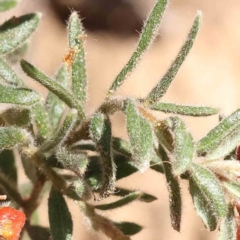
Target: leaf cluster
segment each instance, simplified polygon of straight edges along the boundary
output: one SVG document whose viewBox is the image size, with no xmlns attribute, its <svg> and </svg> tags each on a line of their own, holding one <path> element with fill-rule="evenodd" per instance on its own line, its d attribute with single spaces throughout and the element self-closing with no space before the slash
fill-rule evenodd
<svg viewBox="0 0 240 240">
<path fill-rule="evenodd" d="M 240 196 L 240 185 L 238 178 L 240 166 L 235 151 L 240 141 L 240 109 L 224 119 L 204 137 L 200 141 L 196 141 L 188 130 L 181 116 L 204 117 L 220 113 L 218 108 L 184 105 L 162 102 L 161 99 L 167 91 L 191 49 L 199 31 L 202 15 L 198 12 L 186 40 L 166 73 L 156 86 L 142 99 L 113 97 L 114 93 L 124 82 L 134 69 L 157 35 L 158 28 L 167 4 L 167 0 L 158 0 L 145 23 L 136 48 L 130 59 L 114 80 L 103 103 L 92 115 L 87 116 L 85 111 L 87 98 L 87 80 L 85 56 L 85 33 L 78 14 L 73 11 L 68 22 L 68 51 L 60 68 L 54 77 L 49 77 L 34 65 L 22 59 L 20 65 L 25 74 L 49 90 L 46 100 L 39 93 L 28 88 L 21 77 L 14 71 L 9 62 L 9 58 L 18 59 L 29 38 L 35 32 L 40 20 L 40 15 L 35 13 L 12 18 L 0 26 L 0 103 L 10 104 L 8 108 L 0 113 L 0 185 L 3 192 L 24 211 L 29 220 L 25 227 L 30 238 L 35 240 L 50 236 L 55 240 L 72 239 L 73 223 L 65 198 L 73 199 L 87 219 L 92 229 L 102 232 L 111 239 L 125 240 L 142 230 L 142 226 L 131 222 L 114 222 L 110 219 L 101 215 L 98 211 L 106 211 L 122 207 L 135 201 L 149 203 L 156 200 L 156 196 L 137 190 L 117 188 L 117 180 L 130 176 L 138 171 L 142 172 L 151 169 L 165 175 L 169 196 L 171 224 L 175 230 L 180 231 L 182 216 L 182 195 L 180 185 L 182 180 L 187 180 L 195 209 L 207 229 L 213 232 L 221 221 L 219 240 L 235 240 L 237 231 L 234 209 L 235 203 Z M 33 219 L 42 195 L 49 193 L 48 207 L 50 230 L 33 223 Z M 128 141 L 112 135 L 112 123 L 109 117 L 119 110 L 125 114 Z M 17 170 L 14 162 L 18 154 L 31 185 L 26 198 L 17 186 Z M 94 200 L 99 201 L 111 195 L 116 196 L 118 200 L 105 204 L 97 203 L 91 204 L 89 200 L 94 196 Z M 15 6 L 17 1 L 0 1 L 0 12 Z M 164 113 L 172 113 L 171 117 L 159 118 L 155 117 L 153 111 L 160 111 Z"/>
</svg>

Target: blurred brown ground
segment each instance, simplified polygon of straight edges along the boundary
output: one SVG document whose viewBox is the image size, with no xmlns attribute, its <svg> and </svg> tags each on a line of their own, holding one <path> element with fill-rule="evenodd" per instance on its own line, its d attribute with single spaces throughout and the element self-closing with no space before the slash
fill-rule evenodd
<svg viewBox="0 0 240 240">
<path fill-rule="evenodd" d="M 164 97 L 164 100 L 179 103 L 216 106 L 222 108 L 222 115 L 227 115 L 240 106 L 239 96 L 240 88 L 240 13 L 240 2 L 236 0 L 223 1 L 215 0 L 208 1 L 186 0 L 171 0 L 161 25 L 158 38 L 136 70 L 118 92 L 117 95 L 144 97 L 159 80 L 175 57 L 189 30 L 198 9 L 203 11 L 203 25 L 198 38 L 188 58 L 182 67 L 170 89 Z M 185 182 L 182 183 L 183 201 L 183 217 L 181 234 L 173 231 L 170 225 L 168 205 L 168 195 L 164 177 L 152 171 L 141 174 L 137 174 L 119 182 L 118 186 L 127 186 L 133 189 L 140 189 L 157 196 L 158 200 L 150 204 L 134 203 L 120 210 L 115 210 L 106 214 L 116 221 L 134 221 L 144 226 L 144 231 L 131 238 L 135 240 L 203 240 L 217 239 L 217 232 L 210 233 L 205 230 L 202 223 L 193 210 L 193 206 L 187 190 L 188 186 Z M 130 24 L 132 20 L 124 21 L 129 30 L 124 32 L 124 26 L 120 25 L 118 34 L 114 31 L 114 27 L 102 25 L 94 28 L 94 15 L 92 17 L 93 23 L 89 20 L 89 28 L 86 46 L 87 52 L 87 66 L 89 79 L 87 111 L 90 115 L 102 101 L 110 84 L 131 55 L 137 41 L 137 35 L 133 27 L 138 28 L 140 20 L 144 20 L 154 4 L 155 0 L 131 0 L 127 6 L 131 8 L 134 24 Z M 12 15 L 18 15 L 28 12 L 37 11 L 43 14 L 41 23 L 39 28 L 33 36 L 29 50 L 25 58 L 36 65 L 50 76 L 54 74 L 60 65 L 62 57 L 67 51 L 67 40 L 65 26 L 48 0 L 22 0 L 18 7 L 6 13 L 0 14 L 0 21 L 2 22 Z M 93 240 L 105 240 L 105 236 L 87 231 L 80 212 L 73 203 L 69 201 L 74 219 L 74 239 Z M 184 119 L 197 140 L 209 131 L 217 122 L 217 117 L 200 118 L 196 119 L 185 117 Z M 124 128 L 124 115 L 117 114 L 113 118 L 115 126 L 114 133 L 118 136 L 127 137 Z M 40 219 L 47 226 L 46 198 L 42 205 L 43 210 L 40 214 Z M 28 87 L 41 88 L 43 94 L 48 93 L 44 88 L 25 77 Z M 124 15 L 115 14 L 119 17 L 115 20 L 120 22 Z M 86 19 L 95 13 L 88 14 L 85 8 Z M 81 4 L 90 4 L 86 0 Z M 106 202 L 112 200 L 107 198 Z"/>
</svg>

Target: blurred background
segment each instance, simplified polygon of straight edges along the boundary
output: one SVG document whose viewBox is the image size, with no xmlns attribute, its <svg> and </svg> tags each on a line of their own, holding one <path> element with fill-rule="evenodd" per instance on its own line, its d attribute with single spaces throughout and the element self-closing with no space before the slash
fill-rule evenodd
<svg viewBox="0 0 240 240">
<path fill-rule="evenodd" d="M 159 36 L 140 64 L 116 95 L 144 97 L 161 78 L 175 57 L 187 34 L 199 9 L 203 12 L 203 22 L 201 31 L 193 48 L 163 100 L 177 103 L 215 106 L 221 108 L 223 115 L 227 115 L 240 106 L 240 13 L 240 0 L 235 0 L 171 0 L 166 11 L 159 30 Z M 75 9 L 79 12 L 86 30 L 87 38 L 86 44 L 88 80 L 89 78 L 87 111 L 90 115 L 101 103 L 111 83 L 131 55 L 138 40 L 139 32 L 145 19 L 155 3 L 155 0 L 67 0 L 22 0 L 16 8 L 0 15 L 0 22 L 3 22 L 13 15 L 17 16 L 29 12 L 42 12 L 41 24 L 32 38 L 30 46 L 25 58 L 40 68 L 48 75 L 53 76 L 61 64 L 63 56 L 67 51 L 67 42 L 66 21 L 71 10 Z M 181 234 L 172 230 L 169 215 L 168 194 L 164 177 L 150 170 L 143 174 L 138 173 L 119 182 L 118 186 L 140 189 L 158 197 L 158 200 L 150 204 L 136 202 L 122 209 L 113 211 L 106 214 L 116 221 L 134 221 L 144 226 L 144 230 L 131 238 L 135 240 L 202 240 L 217 239 L 217 232 L 210 233 L 205 230 L 201 221 L 195 214 L 186 182 L 182 182 L 183 202 L 183 217 Z M 72 202 L 68 200 L 74 220 L 74 239 L 93 240 L 103 240 L 107 238 L 100 233 L 93 233 L 84 226 L 84 221 L 79 210 Z M 205 118 L 198 118 L 184 117 L 188 127 L 194 134 L 196 141 L 205 135 L 218 121 L 216 116 Z M 116 114 L 112 117 L 114 124 L 114 135 L 122 137 L 126 137 L 125 123 L 123 114 Z M 41 88 L 42 93 L 46 96 L 47 90 L 26 77 L 16 64 L 15 68 L 25 77 L 28 87 Z M 39 214 L 40 220 L 44 225 L 48 225 L 46 205 L 47 197 L 41 206 L 42 210 Z M 23 175 L 21 185 L 26 180 Z M 108 199 L 104 202 L 108 202 L 114 199 Z"/>
</svg>

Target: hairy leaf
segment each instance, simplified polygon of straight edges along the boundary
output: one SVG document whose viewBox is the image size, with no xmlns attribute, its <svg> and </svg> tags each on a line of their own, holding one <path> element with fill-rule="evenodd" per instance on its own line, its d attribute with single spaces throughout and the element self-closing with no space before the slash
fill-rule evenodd
<svg viewBox="0 0 240 240">
<path fill-rule="evenodd" d="M 24 106 L 32 105 L 38 102 L 42 99 L 41 95 L 29 89 L 23 88 L 14 88 L 1 85 L 0 86 L 0 103 L 7 103 L 21 105 L 26 105 Z"/>
<path fill-rule="evenodd" d="M 46 108 L 49 118 L 50 123 L 52 130 L 52 132 L 56 131 L 61 120 L 63 112 L 64 112 L 65 106 L 64 102 L 61 101 L 56 95 L 51 92 L 49 92 L 49 93 L 46 100 Z M 63 86 L 66 89 L 69 83 L 69 74 L 67 68 L 68 67 L 64 64 L 59 70 L 57 73 L 56 78 L 56 82 L 57 82 Z"/>
<path fill-rule="evenodd" d="M 236 181 L 231 181 L 233 182 L 224 182 L 224 185 L 226 189 L 227 189 L 230 194 L 234 195 L 238 198 L 240 198 L 240 183 Z"/>
<path fill-rule="evenodd" d="M 172 167 L 170 161 L 166 152 L 160 145 L 159 148 L 159 153 L 161 153 L 163 164 L 165 174 L 167 182 L 168 191 L 169 193 L 170 213 L 172 227 L 177 231 L 180 231 L 181 226 L 182 210 L 182 206 L 181 193 L 180 186 L 178 178 L 174 176 Z"/>
<path fill-rule="evenodd" d="M 209 116 L 217 114 L 220 110 L 217 108 L 208 107 L 196 106 L 176 105 L 178 104 L 168 103 L 158 102 L 150 106 L 151 109 L 164 112 L 165 113 L 172 113 L 182 115 L 192 116 L 196 117 L 203 116 Z"/>
<path fill-rule="evenodd" d="M 84 117 L 84 113 L 82 107 L 75 97 L 73 96 L 71 92 L 66 89 L 60 84 L 46 76 L 45 74 L 40 71 L 35 67 L 29 63 L 24 60 L 21 60 L 21 64 L 22 68 L 27 75 L 32 78 L 39 82 L 44 86 L 50 91 L 52 92 L 63 101 L 71 108 L 76 108 L 80 117 Z"/>
<path fill-rule="evenodd" d="M 230 204 L 229 203 L 227 215 L 226 216 L 221 223 L 220 230 L 219 240 L 236 240 L 237 238 L 237 226 L 234 214 L 234 207 Z"/>
<path fill-rule="evenodd" d="M 0 27 L 0 55 L 2 55 L 12 51 L 26 41 L 36 29 L 39 23 L 40 18 L 40 14 L 27 14 L 20 17 L 13 17 L 2 25 Z"/>
<path fill-rule="evenodd" d="M 190 193 L 192 197 L 196 212 L 201 218 L 204 224 L 208 230 L 212 231 L 216 229 L 218 222 L 217 216 L 215 209 L 214 209 L 211 201 L 205 194 L 192 178 L 190 178 L 189 183 L 189 187 Z"/>
<path fill-rule="evenodd" d="M 141 196 L 141 192 L 134 192 L 130 193 L 119 200 L 116 201 L 111 203 L 98 205 L 95 205 L 95 208 L 101 210 L 110 210 L 122 207 L 140 198 Z"/>
<path fill-rule="evenodd" d="M 69 213 L 68 207 L 64 198 L 60 193 L 52 189 L 50 193 L 50 196 L 48 202 L 48 206 L 49 220 L 51 233 L 53 240 L 71 240 L 72 238 L 73 224 L 70 212 Z"/>
<path fill-rule="evenodd" d="M 31 137 L 29 133 L 26 130 L 14 127 L 0 127 L 0 151 L 2 151 L 2 150 L 15 147 L 19 145 L 23 145 L 31 143 Z"/>
<path fill-rule="evenodd" d="M 23 86 L 23 84 L 22 80 L 12 69 L 4 59 L 0 58 L 0 80 L 8 84 L 15 86 Z"/>
<path fill-rule="evenodd" d="M 86 100 L 87 82 L 85 56 L 84 44 L 85 40 L 85 35 L 83 27 L 81 22 L 76 12 L 73 12 L 69 18 L 68 27 L 69 49 L 70 47 L 69 54 L 72 55 L 68 57 L 73 58 L 71 63 L 69 63 L 71 67 L 72 75 L 72 90 L 75 95 L 76 95 L 80 102 L 84 108 Z"/>
<path fill-rule="evenodd" d="M 127 120 L 127 130 L 132 150 L 132 157 L 137 167 L 142 171 L 146 170 L 149 167 L 152 153 L 153 149 L 153 131 L 149 121 L 140 115 L 136 105 L 133 100 L 128 99 L 126 102 L 126 109 L 125 109 Z"/>
<path fill-rule="evenodd" d="M 240 110 L 237 110 L 228 117 L 223 120 L 204 137 L 199 141 L 198 146 L 198 154 L 200 155 L 216 148 L 223 139 L 235 129 L 239 126 L 240 120 Z"/>
<path fill-rule="evenodd" d="M 214 208 L 217 217 L 221 218 L 226 216 L 227 208 L 225 199 L 224 194 L 220 185 L 217 179 L 213 173 L 209 170 L 197 164 L 193 163 L 192 162 L 191 171 L 191 178 L 194 183 L 202 192 L 211 203 Z"/>
<path fill-rule="evenodd" d="M 200 11 L 199 11 L 191 29 L 185 42 L 181 49 L 176 58 L 170 67 L 167 72 L 161 80 L 149 94 L 146 100 L 147 102 L 154 103 L 156 102 L 165 94 L 176 75 L 182 64 L 186 58 L 192 47 L 195 40 L 201 24 L 201 18 L 202 16 Z"/>
<path fill-rule="evenodd" d="M 184 123 L 180 118 L 176 117 L 172 117 L 170 118 L 173 124 L 173 129 L 172 127 L 173 132 L 175 135 L 175 140 L 174 144 L 175 146 L 174 151 L 175 159 L 176 159 L 173 163 L 173 170 L 174 174 L 179 175 L 180 175 L 186 171 L 190 165 L 193 159 L 194 155 L 194 145 L 193 138 L 189 132 L 188 132 Z"/>
<path fill-rule="evenodd" d="M 158 0 L 152 11 L 149 16 L 142 30 L 139 41 L 137 47 L 135 51 L 128 62 L 117 76 L 109 90 L 109 94 L 111 94 L 119 88 L 123 83 L 127 76 L 131 73 L 138 63 L 143 55 L 156 37 L 158 28 L 164 12 L 167 4 L 167 0 Z"/>
<path fill-rule="evenodd" d="M 111 123 L 108 117 L 107 117 L 100 113 L 96 113 L 92 118 L 91 120 L 90 127 L 90 132 L 100 154 L 100 163 L 102 171 L 102 187 L 100 195 L 100 197 L 105 197 L 114 192 L 115 188 L 116 172 L 116 167 L 113 159 L 112 152 L 112 144 L 111 146 L 112 136 Z"/>
</svg>

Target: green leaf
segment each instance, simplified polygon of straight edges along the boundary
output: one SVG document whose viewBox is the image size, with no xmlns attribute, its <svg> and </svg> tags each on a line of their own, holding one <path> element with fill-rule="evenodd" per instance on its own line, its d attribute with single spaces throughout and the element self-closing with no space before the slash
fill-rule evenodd
<svg viewBox="0 0 240 240">
<path fill-rule="evenodd" d="M 29 125 L 31 121 L 31 114 L 30 109 L 24 108 L 20 108 L 14 107 L 8 109 L 1 114 L 1 116 L 7 124 L 16 126 L 21 127 L 25 127 Z"/>
<path fill-rule="evenodd" d="M 5 150 L 1 152 L 0 153 L 0 171 L 4 173 L 8 178 L 10 180 L 16 184 L 17 182 L 17 171 L 15 163 L 15 159 L 14 154 L 12 150 Z"/>
<path fill-rule="evenodd" d="M 86 200 L 90 199 L 90 195 L 92 197 L 89 193 L 89 192 L 86 187 L 83 179 L 79 178 L 80 179 L 73 180 L 70 184 L 68 188 L 66 193 L 68 197 L 72 198 L 74 200 L 81 200 L 86 199 Z"/>
<path fill-rule="evenodd" d="M 52 189 L 50 193 L 50 196 L 48 202 L 48 206 L 49 220 L 51 233 L 53 240 L 71 240 L 72 238 L 73 224 L 70 212 L 69 213 L 68 207 L 64 198 L 59 192 L 55 191 Z"/>
<path fill-rule="evenodd" d="M 68 34 L 69 42 L 70 54 L 72 53 L 73 60 L 71 64 L 72 78 L 72 90 L 73 92 L 79 100 L 82 106 L 84 107 L 86 102 L 87 81 L 85 57 L 84 42 L 85 44 L 84 34 L 84 30 L 81 22 L 76 12 L 72 12 L 69 19 L 68 26 Z"/>
<path fill-rule="evenodd" d="M 0 58 L 0 80 L 4 82 L 5 83 L 15 86 L 23 86 L 23 84 L 22 80 L 12 69 L 7 63 L 4 59 Z"/>
<path fill-rule="evenodd" d="M 2 25 L 0 27 L 0 55 L 2 55 L 10 52 L 25 42 L 32 34 L 36 29 L 39 23 L 40 18 L 41 14 L 27 14 L 20 17 L 13 17 Z"/>
<path fill-rule="evenodd" d="M 216 229 L 218 222 L 215 209 L 214 209 L 211 201 L 205 194 L 192 178 L 190 178 L 189 181 L 189 187 L 190 193 L 192 197 L 196 212 L 201 218 L 204 224 L 208 230 L 212 231 Z"/>
<path fill-rule="evenodd" d="M 180 118 L 176 117 L 172 117 L 170 118 L 173 124 L 173 128 L 172 128 L 174 135 L 175 133 L 175 138 L 174 145 L 175 145 L 174 149 L 175 161 L 173 161 L 173 171 L 175 175 L 180 175 L 186 171 L 189 167 L 193 159 L 194 155 L 194 151 L 195 151 L 193 139 L 192 135 L 188 132 L 184 123 Z"/>
<path fill-rule="evenodd" d="M 32 160 L 29 156 L 22 154 L 21 157 L 22 164 L 24 171 L 25 174 L 32 183 L 35 183 L 39 178 L 39 173 L 36 166 Z"/>
<path fill-rule="evenodd" d="M 18 63 L 23 57 L 26 53 L 28 49 L 29 44 L 29 40 L 26 41 L 11 52 L 10 52 L 4 56 L 5 58 L 9 63 L 14 64 Z"/>
<path fill-rule="evenodd" d="M 231 181 L 233 182 L 224 182 L 224 186 L 228 191 L 230 194 L 234 195 L 238 198 L 240 198 L 240 183 L 236 181 Z"/>
<path fill-rule="evenodd" d="M 153 195 L 138 191 L 136 191 L 140 193 L 141 193 L 138 199 L 137 200 L 144 202 L 145 202 L 149 203 L 154 201 L 158 199 L 154 196 Z M 119 196 L 124 197 L 132 193 L 137 192 L 135 191 L 131 190 L 122 188 L 118 188 L 117 186 L 115 193 L 114 194 L 115 196 Z"/>
<path fill-rule="evenodd" d="M 220 231 L 219 240 L 236 240 L 237 238 L 237 226 L 235 217 L 234 212 L 234 207 L 230 204 L 229 203 L 228 210 L 226 217 L 222 220 L 220 228 Z"/>
<path fill-rule="evenodd" d="M 220 218 L 225 217 L 227 212 L 227 208 L 225 199 L 224 194 L 220 185 L 217 179 L 213 173 L 209 170 L 197 164 L 193 163 L 192 162 L 191 171 L 191 179 L 194 183 L 202 192 L 206 197 L 213 207 L 216 212 L 216 217 Z"/>
<path fill-rule="evenodd" d="M 219 125 L 218 125 L 214 128 L 204 137 L 199 141 L 197 150 L 199 155 L 200 155 L 216 148 L 223 139 L 228 135 L 235 129 L 240 126 L 240 110 L 237 110 L 228 117 L 221 121 Z"/>
<path fill-rule="evenodd" d="M 63 144 L 65 140 L 72 131 L 76 126 L 77 120 L 77 111 L 74 109 L 71 110 L 71 111 L 66 117 L 62 125 L 58 131 L 53 138 L 48 141 L 41 147 L 41 151 L 45 152 L 57 147 L 59 145 Z"/>
<path fill-rule="evenodd" d="M 146 101 L 152 104 L 156 102 L 165 94 L 176 75 L 182 64 L 186 58 L 192 47 L 195 40 L 201 24 L 201 20 L 202 16 L 200 11 L 199 11 L 191 29 L 185 42 L 181 49 L 176 58 L 170 67 L 167 72 L 161 80 L 149 94 L 146 99 Z"/>
<path fill-rule="evenodd" d="M 140 171 L 143 171 L 149 168 L 151 157 L 153 150 L 153 131 L 150 123 L 145 118 L 140 115 L 136 105 L 133 100 L 128 99 L 126 102 L 126 109 L 125 109 L 127 120 L 127 130 L 131 145 L 132 151 L 132 157 L 136 165 Z"/>
<path fill-rule="evenodd" d="M 48 228 L 40 226 L 35 225 L 32 225 L 28 226 L 28 233 L 31 239 L 37 240 L 50 239 L 50 230 Z"/>
<path fill-rule="evenodd" d="M 238 129 L 235 129 L 224 138 L 220 140 L 219 144 L 213 149 L 208 151 L 205 157 L 206 159 L 211 160 L 215 160 L 226 156 L 230 153 L 239 145 L 240 141 L 240 127 L 236 128 Z"/>
<path fill-rule="evenodd" d="M 88 163 L 88 159 L 87 154 L 83 153 L 79 153 L 75 154 L 68 151 L 64 148 L 59 148 L 56 153 L 56 156 L 59 162 L 63 165 L 64 169 L 67 169 L 72 171 L 77 175 L 82 177 L 87 169 Z"/>
<path fill-rule="evenodd" d="M 150 106 L 151 109 L 164 112 L 165 113 L 172 113 L 182 115 L 192 116 L 196 117 L 205 116 L 209 116 L 213 115 L 218 114 L 220 110 L 217 108 L 208 107 L 196 106 L 176 105 L 178 104 L 169 103 L 157 102 Z"/>
<path fill-rule="evenodd" d="M 112 142 L 112 146 L 114 150 L 118 153 L 123 155 L 127 157 L 131 157 L 132 155 L 131 150 L 131 146 L 130 142 L 120 138 L 114 137 L 113 136 Z"/>
<path fill-rule="evenodd" d="M 30 135 L 26 130 L 14 127 L 0 127 L 0 151 L 1 151 L 5 149 L 12 148 L 21 145 L 25 145 L 30 144 L 32 140 Z"/>
<path fill-rule="evenodd" d="M 116 168 L 112 155 L 112 135 L 111 124 L 110 119 L 106 116 L 100 113 L 96 113 L 92 118 L 91 120 L 90 127 L 90 132 L 98 150 L 100 154 L 100 162 L 102 173 L 102 188 L 100 194 L 100 198 L 105 197 L 114 192 L 115 188 L 116 172 Z"/>
<path fill-rule="evenodd" d="M 113 222 L 114 225 L 125 235 L 131 236 L 136 234 L 140 232 L 143 228 L 143 227 L 135 223 L 129 222 Z"/>
<path fill-rule="evenodd" d="M 49 93 L 46 100 L 46 108 L 49 118 L 50 123 L 52 130 L 52 132 L 55 132 L 57 129 L 60 122 L 65 108 L 65 104 L 54 94 L 51 92 L 49 92 Z M 68 67 L 64 64 L 59 70 L 56 76 L 56 82 L 58 82 L 60 84 L 66 89 L 69 83 L 69 74 L 67 68 Z"/>
<path fill-rule="evenodd" d="M 95 208 L 101 210 L 110 210 L 122 207 L 140 198 L 141 196 L 141 192 L 133 192 L 131 193 L 130 193 L 119 200 L 111 203 L 98 205 L 95 205 Z"/>
<path fill-rule="evenodd" d="M 29 89 L 23 88 L 14 88 L 6 86 L 4 86 L 0 84 L 0 103 L 8 103 L 12 104 L 23 105 L 27 106 L 32 105 L 40 101 L 42 98 L 39 94 Z"/>
<path fill-rule="evenodd" d="M 155 38 L 158 32 L 158 28 L 164 12 L 167 4 L 167 0 L 158 0 L 148 18 L 142 30 L 139 41 L 137 47 L 135 51 L 128 62 L 117 76 L 109 90 L 109 95 L 116 91 L 123 83 L 124 81 L 133 70 L 136 66 Z"/>
<path fill-rule="evenodd" d="M 182 209 L 182 205 L 181 194 L 180 185 L 177 177 L 175 176 L 174 176 L 172 167 L 170 161 L 166 152 L 160 145 L 159 147 L 159 153 L 161 153 L 164 169 L 165 174 L 167 182 L 167 186 L 169 194 L 170 214 L 172 227 L 177 231 L 180 231 L 181 225 Z"/>
<path fill-rule="evenodd" d="M 47 113 L 44 108 L 41 104 L 35 104 L 32 108 L 32 116 L 37 128 L 38 136 L 40 137 L 41 141 L 46 140 L 49 136 L 49 130 L 50 128 L 48 124 L 48 117 Z"/>
<path fill-rule="evenodd" d="M 67 104 L 70 108 L 74 108 L 77 109 L 79 116 L 83 119 L 84 115 L 83 109 L 78 100 L 74 97 L 70 91 L 66 89 L 60 84 L 46 76 L 45 74 L 40 71 L 35 67 L 26 61 L 25 60 L 21 60 L 21 64 L 22 68 L 27 75 L 32 78 L 39 82 L 58 97 L 60 99 Z"/>
<path fill-rule="evenodd" d="M 18 2 L 18 0 L 0 0 L 0 12 L 6 11 L 16 6 Z"/>
</svg>

